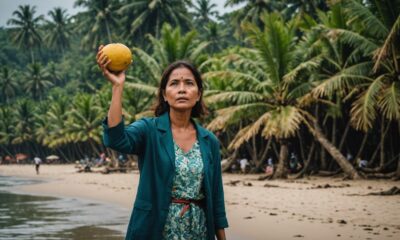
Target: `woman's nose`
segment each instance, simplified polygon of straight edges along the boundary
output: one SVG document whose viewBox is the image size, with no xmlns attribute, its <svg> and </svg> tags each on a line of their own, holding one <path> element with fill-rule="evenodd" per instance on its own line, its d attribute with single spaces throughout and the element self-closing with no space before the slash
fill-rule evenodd
<svg viewBox="0 0 400 240">
<path fill-rule="evenodd" d="M 179 86 L 178 91 L 181 92 L 185 92 L 186 90 L 185 85 L 183 84 L 179 84 Z"/>
</svg>

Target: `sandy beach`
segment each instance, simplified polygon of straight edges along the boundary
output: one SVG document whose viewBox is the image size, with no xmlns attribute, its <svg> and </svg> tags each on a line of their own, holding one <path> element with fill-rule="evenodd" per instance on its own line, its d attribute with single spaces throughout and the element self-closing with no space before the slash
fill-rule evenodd
<svg viewBox="0 0 400 240">
<path fill-rule="evenodd" d="M 227 239 L 325 239 L 400 239 L 400 195 L 392 196 L 371 196 L 366 193 L 385 191 L 395 186 L 400 187 L 400 182 L 377 180 L 351 181 L 344 181 L 338 178 L 319 178 L 315 177 L 293 180 L 256 181 L 257 175 L 223 174 L 227 215 L 230 226 L 227 230 Z M 73 165 L 42 165 L 40 175 L 36 175 L 33 165 L 0 165 L 0 175 L 24 177 L 44 180 L 44 183 L 22 186 L 14 190 L 23 192 L 61 197 L 74 197 L 110 203 L 126 208 L 130 212 L 136 192 L 139 175 L 137 171 L 126 174 L 118 173 L 105 175 L 98 173 L 77 173 Z"/>
</svg>

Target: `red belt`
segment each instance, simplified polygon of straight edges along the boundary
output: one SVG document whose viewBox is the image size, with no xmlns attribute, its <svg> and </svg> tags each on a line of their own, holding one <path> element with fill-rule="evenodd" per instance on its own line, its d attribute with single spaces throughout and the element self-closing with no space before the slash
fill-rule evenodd
<svg viewBox="0 0 400 240">
<path fill-rule="evenodd" d="M 180 213 L 180 217 L 181 217 L 188 211 L 190 207 L 190 203 L 192 203 L 200 207 L 200 208 L 204 208 L 204 201 L 202 200 L 183 199 L 180 199 L 172 198 L 172 203 L 184 204 L 184 206 L 181 211 Z"/>
</svg>

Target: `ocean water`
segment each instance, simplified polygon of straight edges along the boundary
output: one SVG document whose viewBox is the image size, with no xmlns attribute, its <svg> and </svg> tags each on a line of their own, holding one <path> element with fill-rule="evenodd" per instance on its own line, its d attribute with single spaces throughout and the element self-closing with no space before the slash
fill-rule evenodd
<svg viewBox="0 0 400 240">
<path fill-rule="evenodd" d="M 72 198 L 59 198 L 44 196 L 38 196 L 16 192 L 15 186 L 38 183 L 40 181 L 34 180 L 4 176 L 0 176 L 0 239 L 3 240 L 47 239 L 45 240 L 72 239 L 81 240 L 92 239 L 123 240 L 129 218 L 130 212 L 129 210 L 112 205 L 80 199 Z"/>
</svg>

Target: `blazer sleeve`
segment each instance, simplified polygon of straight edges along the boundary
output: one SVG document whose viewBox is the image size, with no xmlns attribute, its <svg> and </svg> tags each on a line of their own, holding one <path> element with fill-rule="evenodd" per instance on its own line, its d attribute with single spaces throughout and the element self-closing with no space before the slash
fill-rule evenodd
<svg viewBox="0 0 400 240">
<path fill-rule="evenodd" d="M 147 129 L 147 125 L 144 119 L 139 120 L 132 123 L 126 127 L 124 125 L 124 117 L 122 117 L 121 122 L 117 125 L 110 128 L 107 123 L 107 117 L 102 121 L 103 131 L 103 141 L 105 146 L 122 153 L 140 155 L 144 149 L 146 133 Z"/>
<path fill-rule="evenodd" d="M 221 157 L 219 149 L 220 147 L 218 140 L 215 137 L 213 156 L 215 156 L 216 160 L 214 163 L 215 171 L 214 189 L 213 194 L 213 200 L 214 206 L 213 213 L 214 217 L 215 229 L 220 229 L 227 228 L 228 226 L 228 222 L 226 217 L 224 197 L 223 183 L 222 178 L 221 161 Z"/>
</svg>

